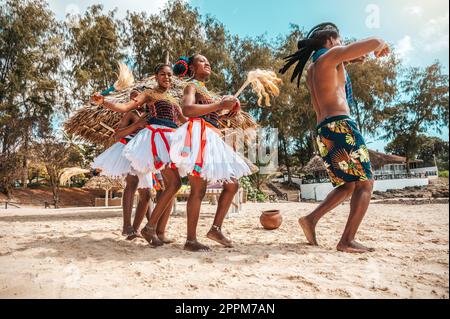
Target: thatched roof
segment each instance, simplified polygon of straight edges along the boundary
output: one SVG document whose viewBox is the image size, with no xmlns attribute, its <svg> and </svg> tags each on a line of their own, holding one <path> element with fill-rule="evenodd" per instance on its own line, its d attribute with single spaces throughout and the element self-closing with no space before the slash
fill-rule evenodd
<svg viewBox="0 0 450 319">
<path fill-rule="evenodd" d="M 108 145 L 111 144 L 112 136 L 117 128 L 123 115 L 104 108 L 104 107 L 89 104 L 76 112 L 65 124 L 65 129 L 67 133 L 72 134 L 86 141 L 96 144 Z M 155 87 L 157 84 L 154 77 L 150 77 L 134 84 L 132 87 L 109 95 L 107 99 L 121 103 L 125 103 L 129 101 L 130 93 L 134 91 L 142 92 L 148 89 Z M 234 119 L 228 120 L 224 120 L 220 122 L 222 128 L 240 128 L 244 129 L 251 128 L 257 128 L 258 126 L 251 116 L 247 113 L 243 112 L 239 116 Z M 173 96 L 181 101 L 186 82 L 174 77 L 172 88 L 169 92 Z"/>
<path fill-rule="evenodd" d="M 326 171 L 326 167 L 325 167 L 323 159 L 320 156 L 316 155 L 310 161 L 303 169 L 303 172 L 308 173 L 312 173 Z"/>
<path fill-rule="evenodd" d="M 85 189 L 96 190 L 121 190 L 125 188 L 125 186 L 123 180 L 119 179 L 115 179 L 103 176 L 96 176 L 91 179 L 87 182 L 83 188 Z"/>
<path fill-rule="evenodd" d="M 60 184 L 63 185 L 67 183 L 71 177 L 83 174 L 90 173 L 90 170 L 80 168 L 76 167 L 72 167 L 74 168 L 67 168 L 63 169 L 63 172 L 60 178 Z"/>
<path fill-rule="evenodd" d="M 391 164 L 406 164 L 406 158 L 401 156 L 386 154 L 379 152 L 374 151 L 369 149 L 370 158 L 373 168 L 378 169 L 386 165 Z M 302 171 L 306 173 L 312 173 L 326 171 L 326 168 L 322 159 L 320 156 L 316 155 L 311 160 L 303 169 Z"/>
</svg>

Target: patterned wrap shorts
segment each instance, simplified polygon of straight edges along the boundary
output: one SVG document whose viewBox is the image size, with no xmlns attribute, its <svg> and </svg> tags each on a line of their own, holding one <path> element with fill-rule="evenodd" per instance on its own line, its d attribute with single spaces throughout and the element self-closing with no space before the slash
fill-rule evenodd
<svg viewBox="0 0 450 319">
<path fill-rule="evenodd" d="M 321 156 L 324 160 L 327 171 L 334 187 L 339 187 L 345 184 L 355 182 L 373 180 L 373 172 L 370 160 L 369 152 L 364 139 L 357 127 L 356 123 L 348 116 L 337 116 L 325 119 L 322 123 L 317 126 L 317 142 Z"/>
</svg>

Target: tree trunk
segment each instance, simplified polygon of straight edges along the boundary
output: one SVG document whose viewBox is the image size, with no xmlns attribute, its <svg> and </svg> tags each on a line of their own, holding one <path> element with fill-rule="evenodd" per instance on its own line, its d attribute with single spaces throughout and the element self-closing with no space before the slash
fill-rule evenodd
<svg viewBox="0 0 450 319">
<path fill-rule="evenodd" d="M 406 169 L 408 174 L 412 173 L 411 172 L 410 165 L 410 160 L 408 156 L 406 159 Z"/>
<path fill-rule="evenodd" d="M 28 172 L 28 168 L 29 148 L 29 128 L 27 127 L 25 131 L 24 137 L 23 154 L 22 173 L 22 184 L 24 189 L 26 189 L 27 188 L 29 176 Z"/>
<path fill-rule="evenodd" d="M 288 183 L 290 186 L 293 182 L 292 179 L 292 175 L 290 162 L 288 153 L 287 149 L 286 140 L 284 136 L 285 135 L 281 135 L 281 144 L 283 152 L 284 163 L 286 167 L 288 176 Z"/>
<path fill-rule="evenodd" d="M 53 197 L 55 208 L 56 210 L 59 206 L 59 186 L 56 182 L 56 184 L 53 184 L 52 187 Z"/>
<path fill-rule="evenodd" d="M 166 51 L 165 62 L 167 64 L 169 64 L 170 60 L 170 55 L 169 51 Z"/>
<path fill-rule="evenodd" d="M 59 184 L 57 170 L 51 167 L 48 167 L 47 165 L 47 172 L 50 178 L 50 185 L 52 189 L 53 198 L 54 202 L 55 208 L 58 208 L 59 198 Z"/>
<path fill-rule="evenodd" d="M 22 173 L 22 184 L 23 188 L 27 188 L 28 186 L 28 159 L 30 155 L 30 149 L 31 129 L 31 125 L 26 122 L 25 123 L 26 127 L 25 127 L 23 139 L 23 152 Z M 28 108 L 27 107 L 27 112 L 29 112 Z"/>
<path fill-rule="evenodd" d="M 318 154 L 319 152 L 317 142 L 315 138 L 315 136 L 314 132 L 311 132 L 310 136 L 311 138 L 312 143 L 314 151 L 314 154 Z"/>
</svg>

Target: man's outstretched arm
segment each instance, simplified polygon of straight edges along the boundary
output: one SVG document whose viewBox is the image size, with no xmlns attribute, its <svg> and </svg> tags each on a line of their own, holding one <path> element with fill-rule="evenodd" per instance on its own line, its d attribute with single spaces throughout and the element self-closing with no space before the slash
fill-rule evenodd
<svg viewBox="0 0 450 319">
<path fill-rule="evenodd" d="M 326 55 L 324 62 L 336 65 L 357 59 L 367 55 L 372 52 L 374 52 L 376 57 L 380 57 L 387 56 L 390 52 L 389 47 L 385 41 L 379 38 L 369 38 L 369 39 L 358 41 L 353 43 L 346 46 L 338 46 L 331 49 L 329 51 Z"/>
</svg>

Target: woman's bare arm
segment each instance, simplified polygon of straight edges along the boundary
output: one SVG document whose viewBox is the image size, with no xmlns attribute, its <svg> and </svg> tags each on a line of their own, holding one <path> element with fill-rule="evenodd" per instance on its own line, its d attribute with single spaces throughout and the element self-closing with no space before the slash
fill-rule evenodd
<svg viewBox="0 0 450 319">
<path fill-rule="evenodd" d="M 224 97 L 221 101 L 210 104 L 196 104 L 196 96 L 195 98 L 196 90 L 192 85 L 188 85 L 185 89 L 184 93 L 183 102 L 183 106 L 182 110 L 185 117 L 197 117 L 205 115 L 213 112 L 217 112 L 224 109 L 231 109 L 236 103 L 235 99 L 230 97 Z"/>
<path fill-rule="evenodd" d="M 180 123 L 182 124 L 186 123 L 189 119 L 185 116 L 183 115 L 183 111 L 181 107 L 178 105 L 176 105 L 177 118 Z"/>
<path fill-rule="evenodd" d="M 92 99 L 94 103 L 99 104 L 103 104 L 104 107 L 112 110 L 113 111 L 121 113 L 126 113 L 128 112 L 139 108 L 149 100 L 149 97 L 145 92 L 140 94 L 135 98 L 126 103 L 115 103 L 107 101 L 104 96 L 102 96 L 98 93 L 95 94 Z"/>
<path fill-rule="evenodd" d="M 128 112 L 124 117 L 119 125 L 119 128 L 114 135 L 115 140 L 117 141 L 125 137 L 134 133 L 140 129 L 144 128 L 146 124 L 146 121 L 140 118 L 133 112 Z M 126 119 L 127 121 L 124 123 L 121 122 Z"/>
</svg>

